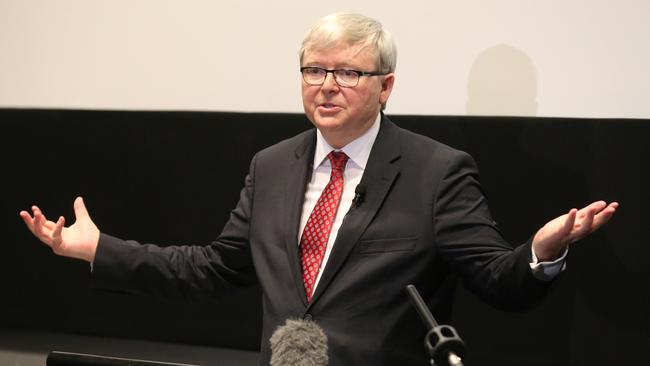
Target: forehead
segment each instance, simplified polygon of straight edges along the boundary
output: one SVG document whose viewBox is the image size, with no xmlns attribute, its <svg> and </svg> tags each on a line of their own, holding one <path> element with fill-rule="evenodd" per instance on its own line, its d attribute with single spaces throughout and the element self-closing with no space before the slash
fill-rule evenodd
<svg viewBox="0 0 650 366">
<path fill-rule="evenodd" d="M 303 66 L 308 65 L 320 65 L 329 67 L 352 66 L 364 68 L 373 67 L 376 65 L 376 59 L 375 52 L 369 47 L 361 45 L 339 44 L 329 47 L 311 47 L 306 49 L 303 58 Z"/>
</svg>

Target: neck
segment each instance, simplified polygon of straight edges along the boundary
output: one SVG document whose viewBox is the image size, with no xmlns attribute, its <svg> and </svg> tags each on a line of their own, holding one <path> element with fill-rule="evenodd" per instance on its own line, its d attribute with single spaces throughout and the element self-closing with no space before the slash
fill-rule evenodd
<svg viewBox="0 0 650 366">
<path fill-rule="evenodd" d="M 373 125 L 379 116 L 368 121 L 361 126 L 356 130 L 351 133 L 348 131 L 334 131 L 320 130 L 321 133 L 326 142 L 332 147 L 336 149 L 340 149 L 357 139 L 366 133 Z"/>
</svg>

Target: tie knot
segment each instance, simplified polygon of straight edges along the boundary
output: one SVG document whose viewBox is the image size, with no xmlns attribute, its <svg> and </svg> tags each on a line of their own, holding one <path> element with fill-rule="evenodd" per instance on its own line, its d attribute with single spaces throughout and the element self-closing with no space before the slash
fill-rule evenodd
<svg viewBox="0 0 650 366">
<path fill-rule="evenodd" d="M 343 152 L 331 151 L 328 155 L 328 157 L 331 163 L 332 167 L 332 169 L 344 170 L 345 167 L 348 159 L 348 156 Z"/>
</svg>

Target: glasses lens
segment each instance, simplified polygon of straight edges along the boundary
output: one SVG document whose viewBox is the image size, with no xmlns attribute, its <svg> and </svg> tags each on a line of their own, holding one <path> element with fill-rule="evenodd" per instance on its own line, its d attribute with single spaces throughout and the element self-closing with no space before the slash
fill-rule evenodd
<svg viewBox="0 0 650 366">
<path fill-rule="evenodd" d="M 334 73 L 337 83 L 342 86 L 349 87 L 353 87 L 357 85 L 359 80 L 359 75 L 356 71 L 352 70 L 335 70 Z"/>
<path fill-rule="evenodd" d="M 326 77 L 327 72 L 323 69 L 314 67 L 307 67 L 302 70 L 303 78 L 306 83 L 312 85 L 319 85 L 323 83 Z"/>
</svg>

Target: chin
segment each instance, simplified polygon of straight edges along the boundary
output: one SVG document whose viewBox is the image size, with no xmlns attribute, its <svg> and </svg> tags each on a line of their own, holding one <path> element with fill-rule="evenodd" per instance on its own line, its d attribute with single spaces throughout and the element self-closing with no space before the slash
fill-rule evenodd
<svg viewBox="0 0 650 366">
<path fill-rule="evenodd" d="M 316 116 L 313 121 L 314 124 L 318 129 L 328 131 L 334 131 L 340 128 L 343 124 L 340 118 L 330 117 Z"/>
</svg>

